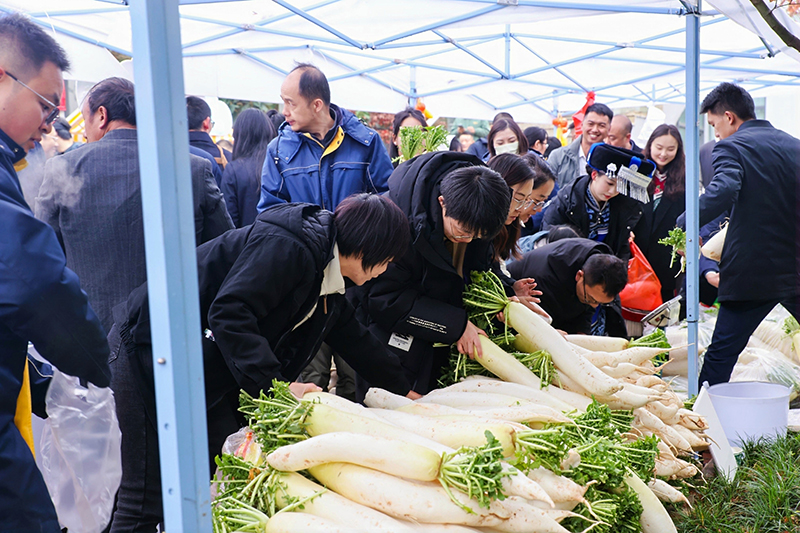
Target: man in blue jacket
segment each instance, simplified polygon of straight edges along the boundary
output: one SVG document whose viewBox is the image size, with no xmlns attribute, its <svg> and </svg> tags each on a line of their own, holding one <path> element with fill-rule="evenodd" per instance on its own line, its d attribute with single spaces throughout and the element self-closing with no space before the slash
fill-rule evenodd
<svg viewBox="0 0 800 533">
<path fill-rule="evenodd" d="M 261 212 L 273 205 L 285 202 L 302 202 L 314 204 L 333 211 L 342 200 L 352 194 L 362 192 L 384 192 L 388 189 L 387 180 L 393 169 L 388 154 L 378 133 L 362 124 L 353 114 L 331 103 L 328 81 L 320 70 L 309 64 L 299 64 L 287 77 L 281 87 L 285 121 L 275 139 L 270 143 L 262 172 L 261 199 L 257 209 Z"/>
<path fill-rule="evenodd" d="M 729 210 L 730 220 L 719 266 L 719 313 L 711 344 L 706 352 L 699 378 L 700 385 L 706 380 L 711 385 L 729 380 L 737 359 L 753 332 L 775 305 L 780 303 L 796 318 L 800 318 L 798 299 L 800 292 L 800 254 L 798 250 L 798 227 L 800 212 L 797 201 L 800 187 L 800 140 L 773 127 L 768 121 L 756 119 L 753 99 L 742 87 L 729 83 L 722 83 L 710 92 L 703 102 L 701 108 L 720 140 L 714 147 L 712 153 L 714 176 L 700 199 L 700 227 Z M 679 226 L 685 226 L 685 213 L 676 220 Z"/>
<path fill-rule="evenodd" d="M 65 373 L 82 378 L 102 387 L 108 386 L 110 378 L 108 363 L 109 350 L 102 327 L 80 288 L 77 276 L 66 267 L 64 254 L 51 227 L 36 219 L 25 201 L 14 167 L 49 130 L 58 113 L 57 103 L 63 87 L 62 72 L 70 67 L 66 54 L 50 35 L 22 15 L 14 14 L 0 18 L 0 226 L 2 233 L 0 240 L 0 530 L 11 531 L 58 533 L 61 529 L 46 487 L 33 458 L 30 426 L 31 394 L 27 356 L 28 341 L 32 341 L 39 353 Z M 34 390 L 34 398 L 43 399 L 42 390 Z M 40 404 L 33 407 L 39 412 L 44 407 Z"/>
</svg>

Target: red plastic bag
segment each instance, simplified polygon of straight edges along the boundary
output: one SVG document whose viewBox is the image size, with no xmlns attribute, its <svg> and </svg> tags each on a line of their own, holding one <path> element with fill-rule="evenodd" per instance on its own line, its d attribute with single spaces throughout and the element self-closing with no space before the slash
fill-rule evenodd
<svg viewBox="0 0 800 533">
<path fill-rule="evenodd" d="M 637 245 L 630 239 L 631 258 L 628 265 L 628 283 L 619 296 L 623 310 L 623 317 L 628 312 L 642 317 L 662 304 L 661 291 L 661 284 L 651 266 Z"/>
</svg>

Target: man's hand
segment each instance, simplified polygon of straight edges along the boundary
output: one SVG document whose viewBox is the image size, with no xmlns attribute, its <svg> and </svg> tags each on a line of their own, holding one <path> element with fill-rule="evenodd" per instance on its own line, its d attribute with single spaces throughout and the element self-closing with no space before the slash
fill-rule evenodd
<svg viewBox="0 0 800 533">
<path fill-rule="evenodd" d="M 719 288 L 719 284 L 720 278 L 719 272 L 710 271 L 705 274 L 706 279 L 710 285 L 716 288 Z"/>
<path fill-rule="evenodd" d="M 406 396 L 406 398 L 408 398 L 412 400 L 416 400 L 421 398 L 424 396 L 412 390 L 410 390 Z"/>
<path fill-rule="evenodd" d="M 290 390 L 295 397 L 302 399 L 305 393 L 312 392 L 320 392 L 323 390 L 316 385 L 312 383 L 308 383 L 292 382 L 289 386 Z"/>
<path fill-rule="evenodd" d="M 469 321 L 468 322 L 466 328 L 460 339 L 456 343 L 457 348 L 460 353 L 468 355 L 472 359 L 474 359 L 476 354 L 479 358 L 483 355 L 479 337 L 480 334 L 486 336 L 485 332 L 477 327 Z"/>
</svg>

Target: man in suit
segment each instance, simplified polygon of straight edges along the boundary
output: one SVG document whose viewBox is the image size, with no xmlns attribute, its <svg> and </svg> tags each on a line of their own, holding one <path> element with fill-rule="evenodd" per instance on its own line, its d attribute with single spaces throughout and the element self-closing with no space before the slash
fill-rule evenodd
<svg viewBox="0 0 800 533">
<path fill-rule="evenodd" d="M 742 87 L 729 83 L 722 83 L 710 92 L 701 105 L 701 113 L 705 113 L 720 140 L 712 151 L 714 177 L 700 198 L 700 223 L 701 227 L 731 208 L 730 220 L 720 262 L 718 298 L 720 309 L 711 344 L 706 352 L 699 382 L 713 384 L 728 381 L 738 357 L 755 329 L 776 304 L 780 303 L 796 318 L 800 318 L 798 300 L 800 281 L 800 256 L 798 252 L 798 227 L 800 212 L 797 202 L 800 185 L 800 140 L 774 128 L 768 121 L 756 119 L 753 99 Z M 685 213 L 676 221 L 679 226 L 685 227 Z"/>
<path fill-rule="evenodd" d="M 593 145 L 604 141 L 608 134 L 610 124 L 614 116 L 613 110 L 603 104 L 597 103 L 587 107 L 582 125 L 582 134 L 569 145 L 553 150 L 548 159 L 548 163 L 556 175 L 558 188 L 561 189 L 566 185 L 585 174 L 586 162 L 590 150 Z"/>
<path fill-rule="evenodd" d="M 113 323 L 111 311 L 114 306 L 125 300 L 130 292 L 146 280 L 142 207 L 133 83 L 121 78 L 110 78 L 100 82 L 91 89 L 83 104 L 88 144 L 79 150 L 69 152 L 50 160 L 45 169 L 45 177 L 36 202 L 35 215 L 55 228 L 67 256 L 67 265 L 78 273 L 84 283 L 85 289 L 107 332 Z M 198 245 L 219 235 L 233 227 L 221 193 L 213 179 L 209 162 L 191 155 L 196 235 Z"/>
<path fill-rule="evenodd" d="M 47 32 L 21 14 L 12 14 L 0 17 L 0 226 L 2 233 L 0 240 L 0 528 L 4 531 L 60 533 L 58 518 L 42 476 L 34 460 L 31 409 L 44 417 L 44 398 L 49 379 L 39 387 L 27 358 L 28 343 L 32 342 L 39 353 L 63 372 L 86 380 L 100 387 L 108 387 L 110 376 L 108 364 L 109 350 L 100 322 L 90 307 L 76 275 L 66 266 L 64 256 L 52 228 L 35 218 L 24 198 L 14 167 L 48 132 L 58 113 L 57 103 L 63 90 L 62 72 L 70 67 L 64 51 Z"/>
</svg>

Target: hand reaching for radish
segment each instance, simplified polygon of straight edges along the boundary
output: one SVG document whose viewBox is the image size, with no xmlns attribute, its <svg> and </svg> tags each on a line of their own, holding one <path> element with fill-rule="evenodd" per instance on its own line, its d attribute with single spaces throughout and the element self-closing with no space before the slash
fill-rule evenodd
<svg viewBox="0 0 800 533">
<path fill-rule="evenodd" d="M 535 290 L 537 283 L 533 278 L 526 278 L 517 281 L 512 285 L 516 296 L 521 298 L 530 297 L 537 297 L 542 295 L 542 292 Z M 535 303 L 539 303 L 538 299 L 534 298 Z"/>
<path fill-rule="evenodd" d="M 312 383 L 307 383 L 293 382 L 288 386 L 291 392 L 296 398 L 302 399 L 305 393 L 312 392 L 320 392 L 323 390 L 316 385 Z"/>
<path fill-rule="evenodd" d="M 410 390 L 406 396 L 406 398 L 413 400 L 421 399 L 424 396 L 412 390 Z"/>
<path fill-rule="evenodd" d="M 477 354 L 477 357 L 482 357 L 483 353 L 479 338 L 479 335 L 487 336 L 485 332 L 475 326 L 472 322 L 468 321 L 466 328 L 460 339 L 456 343 L 457 348 L 460 353 L 467 355 L 473 360 Z"/>
</svg>

